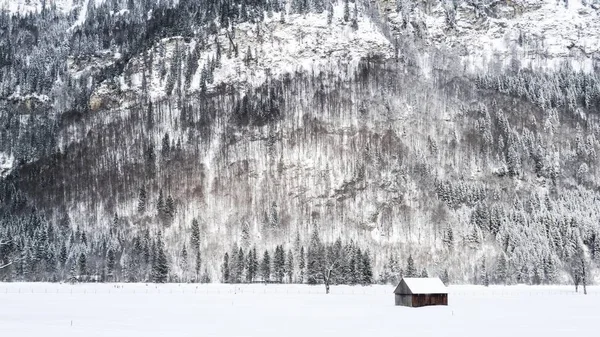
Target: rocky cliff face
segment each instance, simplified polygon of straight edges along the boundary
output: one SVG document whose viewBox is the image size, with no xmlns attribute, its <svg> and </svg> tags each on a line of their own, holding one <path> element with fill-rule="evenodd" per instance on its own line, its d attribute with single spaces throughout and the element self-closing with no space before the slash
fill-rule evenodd
<svg viewBox="0 0 600 337">
<path fill-rule="evenodd" d="M 418 266 L 440 275 L 446 268 L 455 282 L 480 282 L 483 277 L 499 282 L 566 282 L 585 265 L 595 269 L 600 258 L 597 155 L 600 97 L 598 72 L 599 10 L 595 3 L 540 1 L 482 2 L 290 2 L 132 2 L 110 1 L 54 2 L 54 7 L 32 1 L 20 7 L 9 1 L 8 11 L 30 10 L 27 18 L 2 14 L 0 32 L 0 79 L 2 210 L 0 236 L 14 241 L 2 259 L 28 255 L 39 279 L 61 276 L 84 255 L 94 270 L 106 270 L 108 251 L 119 260 L 119 275 L 135 269 L 140 281 L 150 277 L 134 263 L 142 246 L 149 247 L 160 230 L 174 276 L 185 276 L 189 265 L 181 264 L 183 245 L 189 245 L 193 218 L 201 224 L 201 250 L 209 275 L 218 276 L 222 254 L 235 246 L 270 249 L 279 243 L 291 248 L 298 234 L 303 242 L 316 230 L 326 242 L 340 237 L 370 251 L 376 273 L 398 273 L 395 263 L 413 255 Z M 35 254 L 61 256 L 64 245 L 66 257 L 58 272 L 39 267 Z M 2 277 L 26 278 L 23 265 Z M 51 226 L 65 231 L 52 240 L 46 237 Z"/>
</svg>

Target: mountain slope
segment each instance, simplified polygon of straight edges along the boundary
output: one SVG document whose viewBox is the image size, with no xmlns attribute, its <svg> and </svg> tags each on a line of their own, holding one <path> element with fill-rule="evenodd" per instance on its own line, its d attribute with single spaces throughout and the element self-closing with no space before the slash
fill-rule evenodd
<svg viewBox="0 0 600 337">
<path fill-rule="evenodd" d="M 3 14 L 0 62 L 2 81 L 0 108 L 1 134 L 2 214 L 0 236 L 11 240 L 1 259 L 25 261 L 1 275 L 6 279 L 60 279 L 84 257 L 89 272 L 96 275 L 106 272 L 111 259 L 113 278 L 139 280 L 153 278 L 151 258 L 164 240 L 172 279 L 191 279 L 194 267 L 182 250 L 191 250 L 194 218 L 200 226 L 200 251 L 207 274 L 219 280 L 223 253 L 256 247 L 263 250 L 282 244 L 286 250 L 311 245 L 314 230 L 328 243 L 340 237 L 369 252 L 375 272 L 385 283 L 411 255 L 419 268 L 440 275 L 447 269 L 453 282 L 566 282 L 580 271 L 581 262 L 595 271 L 600 255 L 597 161 L 600 84 L 597 72 L 597 9 L 594 4 L 557 5 L 553 2 L 367 3 L 292 2 L 288 4 L 241 2 L 224 3 L 180 1 L 171 6 L 150 1 L 130 5 L 123 0 L 88 4 L 85 12 L 74 5 L 33 15 L 25 25 Z"/>
</svg>

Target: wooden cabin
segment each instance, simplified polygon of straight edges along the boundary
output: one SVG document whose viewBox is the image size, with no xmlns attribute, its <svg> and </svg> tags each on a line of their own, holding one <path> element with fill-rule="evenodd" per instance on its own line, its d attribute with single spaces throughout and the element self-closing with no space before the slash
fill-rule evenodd
<svg viewBox="0 0 600 337">
<path fill-rule="evenodd" d="M 395 297 L 395 305 L 399 306 L 418 307 L 433 305 L 448 305 L 448 295 L 447 288 L 440 279 L 436 277 L 437 278 L 402 278 L 394 291 Z"/>
</svg>

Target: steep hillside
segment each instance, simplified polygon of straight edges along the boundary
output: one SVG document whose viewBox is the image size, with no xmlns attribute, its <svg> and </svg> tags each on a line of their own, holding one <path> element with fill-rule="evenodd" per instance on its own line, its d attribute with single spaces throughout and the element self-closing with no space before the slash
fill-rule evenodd
<svg viewBox="0 0 600 337">
<path fill-rule="evenodd" d="M 12 3 L 0 16 L 0 238 L 0 264 L 14 262 L 0 273 L 5 280 L 58 280 L 76 276 L 117 280 L 222 280 L 225 260 L 248 278 L 252 248 L 272 252 L 281 264 L 282 253 L 293 257 L 293 280 L 312 275 L 311 267 L 300 268 L 299 260 L 317 261 L 321 253 L 330 258 L 341 244 L 329 245 L 339 238 L 343 241 L 344 275 L 351 269 L 363 273 L 355 283 L 392 282 L 401 274 L 447 274 L 451 282 L 563 283 L 597 270 L 600 259 L 600 221 L 598 151 L 600 97 L 598 3 L 540 1 L 484 2 L 348 2 L 176 1 L 56 1 L 52 7 L 33 1 L 19 8 Z M 351 282 L 340 275 L 335 282 Z M 376 277 L 366 278 L 370 268 Z"/>
</svg>

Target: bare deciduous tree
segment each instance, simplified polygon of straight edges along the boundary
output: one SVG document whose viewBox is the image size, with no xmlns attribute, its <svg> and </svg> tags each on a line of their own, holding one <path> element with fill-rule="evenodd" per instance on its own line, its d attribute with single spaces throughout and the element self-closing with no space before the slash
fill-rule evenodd
<svg viewBox="0 0 600 337">
<path fill-rule="evenodd" d="M 326 247 L 317 240 L 316 248 L 314 243 L 312 249 L 316 249 L 317 251 L 314 258 L 309 259 L 309 264 L 308 269 L 310 272 L 309 278 L 313 278 L 316 280 L 322 280 L 325 286 L 326 294 L 329 294 L 332 281 L 337 275 L 342 273 L 345 267 L 343 255 L 344 253 L 341 246 L 341 242 L 328 247 Z"/>
</svg>

